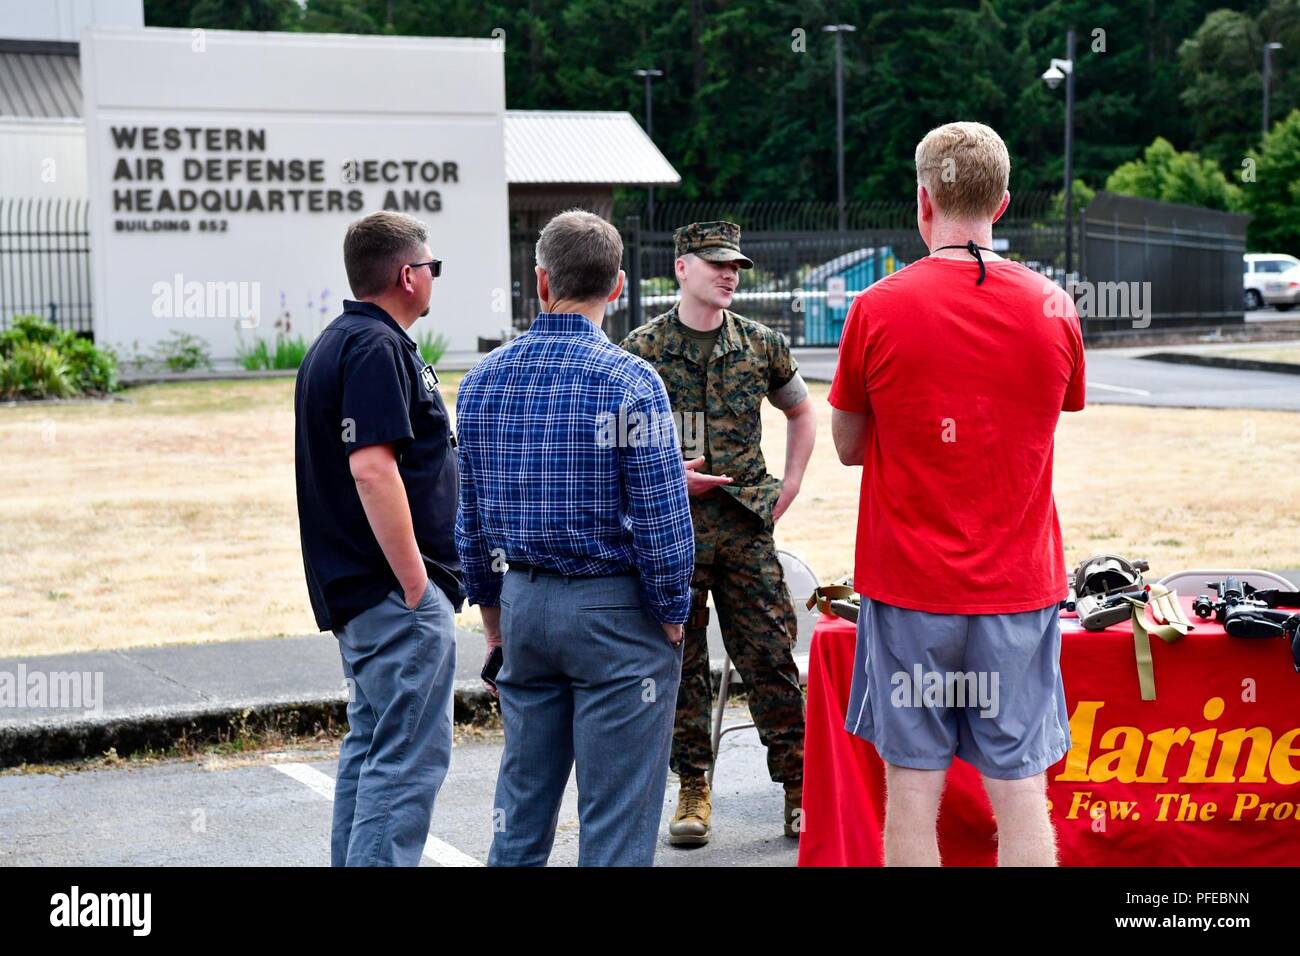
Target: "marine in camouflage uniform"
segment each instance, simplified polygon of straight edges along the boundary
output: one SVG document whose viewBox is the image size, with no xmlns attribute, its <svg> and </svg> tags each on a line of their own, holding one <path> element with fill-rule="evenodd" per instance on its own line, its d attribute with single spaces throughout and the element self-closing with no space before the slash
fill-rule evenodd
<svg viewBox="0 0 1300 956">
<path fill-rule="evenodd" d="M 797 621 L 772 537 L 773 511 L 781 491 L 781 481 L 768 473 L 760 445 L 762 399 L 767 396 L 784 411 L 801 402 L 807 393 L 784 337 L 767 327 L 724 309 L 722 326 L 706 355 L 708 337 L 682 324 L 675 307 L 631 332 L 621 345 L 654 365 L 666 386 L 687 458 L 703 453 L 705 473 L 731 476 L 734 482 L 690 499 L 696 546 L 692 613 L 687 625 L 671 761 L 673 770 L 683 777 L 702 775 L 711 767 L 711 688 L 706 632 L 709 592 L 717 609 L 724 645 L 745 684 L 751 714 L 766 751 L 771 779 L 786 783 L 788 793 L 802 782 L 805 705 L 792 652 L 797 636 Z M 691 252 L 714 261 L 741 260 L 742 268 L 753 265 L 738 252 L 739 227 L 729 223 L 697 223 L 675 232 L 675 254 Z M 702 412 L 704 435 L 690 434 Z"/>
</svg>

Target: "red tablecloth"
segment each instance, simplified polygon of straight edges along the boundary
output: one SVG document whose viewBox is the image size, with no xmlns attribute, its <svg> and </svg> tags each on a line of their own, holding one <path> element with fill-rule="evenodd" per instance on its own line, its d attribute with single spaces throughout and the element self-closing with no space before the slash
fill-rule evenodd
<svg viewBox="0 0 1300 956">
<path fill-rule="evenodd" d="M 1300 682 L 1284 640 L 1231 638 L 1215 623 L 1198 621 L 1184 596 L 1186 612 L 1196 629 L 1174 645 L 1151 638 L 1157 700 L 1141 701 L 1130 625 L 1117 625 L 1103 632 L 1083 632 L 1073 618 L 1063 618 L 1062 670 L 1070 716 L 1073 750 L 1048 771 L 1049 795 L 1063 865 L 1294 865 L 1300 862 Z M 814 630 L 810 653 L 802 833 L 798 861 L 800 866 L 883 864 L 884 765 L 871 745 L 843 729 L 854 663 L 855 625 L 824 615 Z M 993 865 L 996 861 L 995 823 L 977 770 L 954 759 L 941 805 L 938 832 L 941 857 L 946 865 Z"/>
</svg>

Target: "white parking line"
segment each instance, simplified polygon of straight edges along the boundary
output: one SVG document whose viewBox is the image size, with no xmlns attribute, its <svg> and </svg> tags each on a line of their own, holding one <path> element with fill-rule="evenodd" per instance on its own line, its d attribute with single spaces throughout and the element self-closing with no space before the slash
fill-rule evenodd
<svg viewBox="0 0 1300 956">
<path fill-rule="evenodd" d="M 1089 388 L 1095 388 L 1099 389 L 1143 396 L 1149 396 L 1152 394 L 1149 390 L 1105 384 L 1091 381 L 1086 383 Z"/>
<path fill-rule="evenodd" d="M 326 799 L 332 801 L 334 797 L 334 780 L 326 774 L 308 765 L 300 763 L 277 763 L 271 765 L 274 769 L 299 782 Z M 429 834 L 422 855 L 435 864 L 444 867 L 474 867 L 483 866 L 481 862 Z"/>
</svg>

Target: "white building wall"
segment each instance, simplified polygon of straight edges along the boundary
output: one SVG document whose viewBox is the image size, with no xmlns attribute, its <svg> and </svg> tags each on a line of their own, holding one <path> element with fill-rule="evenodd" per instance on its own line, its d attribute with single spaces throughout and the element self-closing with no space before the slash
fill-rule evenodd
<svg viewBox="0 0 1300 956">
<path fill-rule="evenodd" d="M 510 321 L 507 195 L 503 138 L 504 88 L 503 50 L 492 40 L 372 37 L 147 29 L 86 29 L 81 46 L 91 212 L 96 339 L 111 344 L 152 343 L 177 330 L 205 337 L 217 359 L 234 357 L 240 340 L 274 336 L 273 324 L 286 307 L 293 317 L 293 333 L 314 334 L 348 296 L 341 249 L 346 224 L 380 207 L 388 190 L 437 193 L 440 210 L 411 212 L 429 225 L 432 253 L 445 261 L 428 316 L 412 329 L 445 333 L 452 353 L 474 351 L 478 336 L 496 336 Z M 141 194 L 154 207 L 162 194 L 263 193 L 297 188 L 322 193 L 361 194 L 361 208 L 298 212 L 162 211 L 127 208 Z M 321 182 L 268 184 L 234 172 L 229 180 L 185 178 L 185 161 L 318 160 Z M 454 163 L 455 181 L 383 183 L 357 182 L 346 162 L 434 160 L 443 174 Z M 132 147 L 115 140 L 114 129 L 204 130 L 180 149 L 146 149 L 140 131 Z M 124 179 L 149 170 L 150 160 L 160 161 L 160 178 Z M 265 149 L 248 149 L 250 132 L 264 137 Z M 224 130 L 244 141 L 230 150 Z M 219 130 L 217 149 L 207 140 L 208 129 Z M 188 232 L 162 230 L 188 224 Z"/>
<path fill-rule="evenodd" d="M 83 29 L 93 25 L 140 28 L 144 25 L 143 0 L 0 0 L 0 38 L 74 42 L 78 40 Z"/>
<path fill-rule="evenodd" d="M 80 119 L 32 119 L 0 116 L 0 197 L 66 197 L 85 198 L 87 191 L 86 146 L 85 127 Z"/>
</svg>

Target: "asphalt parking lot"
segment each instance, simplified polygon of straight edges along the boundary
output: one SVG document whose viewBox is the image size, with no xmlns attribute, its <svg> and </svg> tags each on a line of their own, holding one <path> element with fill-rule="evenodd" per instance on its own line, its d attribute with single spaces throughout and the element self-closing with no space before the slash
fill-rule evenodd
<svg viewBox="0 0 1300 956">
<path fill-rule="evenodd" d="M 0 866 L 323 866 L 329 863 L 328 839 L 337 747 L 318 747 L 229 758 L 212 756 L 122 767 L 56 772 L 10 772 L 0 775 Z M 725 737 L 715 780 L 713 841 L 704 848 L 683 850 L 667 846 L 667 824 L 676 803 L 676 778 L 670 775 L 656 866 L 794 866 L 798 844 L 782 835 L 783 789 L 767 777 L 764 750 L 752 728 Z M 439 795 L 423 866 L 476 866 L 485 864 L 491 840 L 493 795 L 501 749 L 500 732 L 483 732 L 458 740 L 448 777 Z M 572 776 L 561 811 L 551 865 L 576 866 L 578 850 L 577 790 Z M 729 708 L 728 722 L 747 718 L 743 708 Z"/>
</svg>

